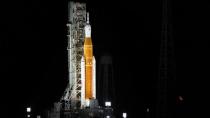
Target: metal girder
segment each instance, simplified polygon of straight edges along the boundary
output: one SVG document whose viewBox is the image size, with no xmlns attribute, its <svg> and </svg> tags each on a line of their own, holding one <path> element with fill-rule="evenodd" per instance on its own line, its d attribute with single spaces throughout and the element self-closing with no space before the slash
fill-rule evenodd
<svg viewBox="0 0 210 118">
<path fill-rule="evenodd" d="M 70 1 L 68 11 L 69 9 L 68 22 L 69 22 L 67 25 L 68 32 L 67 30 L 68 45 L 67 49 L 68 51 L 68 59 L 69 79 L 69 84 L 67 87 L 66 91 L 69 91 L 64 93 L 65 98 L 66 98 L 70 99 L 67 101 L 71 101 L 75 103 L 70 104 L 73 106 L 71 107 L 77 107 L 75 106 L 79 101 L 80 103 L 81 93 L 81 60 L 83 53 L 84 33 L 84 28 L 86 21 L 86 5 L 85 3 L 71 2 Z M 76 104 L 75 102 L 76 100 Z"/>
</svg>

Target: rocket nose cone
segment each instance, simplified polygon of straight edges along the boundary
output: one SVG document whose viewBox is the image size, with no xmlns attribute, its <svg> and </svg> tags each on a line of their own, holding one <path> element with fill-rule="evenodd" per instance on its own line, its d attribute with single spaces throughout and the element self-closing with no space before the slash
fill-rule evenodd
<svg viewBox="0 0 210 118">
<path fill-rule="evenodd" d="M 84 61 L 84 56 L 82 56 L 81 61 Z"/>
</svg>

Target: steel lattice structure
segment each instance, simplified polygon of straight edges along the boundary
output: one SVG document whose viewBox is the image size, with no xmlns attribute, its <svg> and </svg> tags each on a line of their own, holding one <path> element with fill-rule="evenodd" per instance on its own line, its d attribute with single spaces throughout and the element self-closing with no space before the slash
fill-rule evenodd
<svg viewBox="0 0 210 118">
<path fill-rule="evenodd" d="M 85 3 L 69 2 L 68 12 L 69 10 L 68 17 L 68 21 L 67 25 L 68 31 L 67 38 L 68 36 L 68 48 L 67 46 L 68 54 L 68 58 L 69 82 L 67 87 L 62 98 L 62 100 L 65 100 L 66 102 L 70 102 L 72 108 L 79 107 L 80 107 L 81 91 L 81 60 L 83 53 L 84 33 L 84 28 L 86 21 L 86 5 Z"/>
</svg>

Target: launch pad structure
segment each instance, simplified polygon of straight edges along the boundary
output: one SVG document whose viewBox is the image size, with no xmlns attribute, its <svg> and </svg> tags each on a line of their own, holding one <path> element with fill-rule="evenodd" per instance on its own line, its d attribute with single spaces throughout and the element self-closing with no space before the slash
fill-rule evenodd
<svg viewBox="0 0 210 118">
<path fill-rule="evenodd" d="M 72 2 L 68 2 L 68 17 L 67 30 L 68 28 L 67 34 L 68 44 L 67 48 L 68 54 L 68 83 L 63 95 L 60 99 L 60 101 L 54 103 L 54 108 L 47 112 L 46 117 L 49 118 L 115 118 L 113 114 L 113 109 L 110 104 L 104 107 L 100 106 L 96 97 L 96 63 L 95 58 L 93 54 L 93 48 L 91 36 L 91 26 L 89 22 L 89 13 L 86 12 L 86 3 Z"/>
<path fill-rule="evenodd" d="M 67 25 L 68 31 L 67 38 L 68 36 L 68 48 L 67 46 L 68 54 L 68 66 L 69 74 L 68 76 L 69 82 L 63 97 L 65 97 L 61 99 L 67 100 L 71 100 L 71 106 L 73 107 L 80 106 L 81 90 L 81 61 L 83 53 L 84 34 L 84 28 L 86 21 L 86 7 L 85 3 L 76 3 L 70 2 L 68 5 L 68 11 L 69 9 L 68 17 L 68 21 Z"/>
</svg>

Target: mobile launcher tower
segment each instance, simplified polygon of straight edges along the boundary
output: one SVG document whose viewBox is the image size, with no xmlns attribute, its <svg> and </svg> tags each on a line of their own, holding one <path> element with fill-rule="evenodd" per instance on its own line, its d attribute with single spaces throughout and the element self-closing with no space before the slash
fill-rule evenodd
<svg viewBox="0 0 210 118">
<path fill-rule="evenodd" d="M 54 103 L 54 109 L 48 111 L 47 116 L 49 118 L 114 118 L 113 111 L 111 106 L 111 102 L 106 102 L 105 107 L 100 107 L 96 98 L 96 62 L 93 53 L 93 48 L 91 36 L 91 26 L 89 20 L 89 13 L 86 12 L 86 3 L 72 2 L 68 2 L 68 21 L 67 25 L 68 31 L 68 48 L 67 46 L 68 54 L 68 64 L 69 82 L 64 93 L 59 102 Z"/>
</svg>

